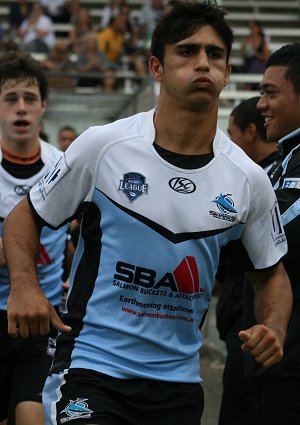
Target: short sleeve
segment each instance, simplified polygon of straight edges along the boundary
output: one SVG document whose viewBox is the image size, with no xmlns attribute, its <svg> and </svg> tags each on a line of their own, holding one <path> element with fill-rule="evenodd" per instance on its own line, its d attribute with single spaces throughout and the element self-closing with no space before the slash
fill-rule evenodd
<svg viewBox="0 0 300 425">
<path fill-rule="evenodd" d="M 99 152 L 94 141 L 94 129 L 89 129 L 75 140 L 61 157 L 53 169 L 47 174 L 33 187 L 29 193 L 30 202 L 38 215 L 48 224 L 52 227 L 57 228 L 75 214 L 81 204 L 86 201 L 89 201 L 93 192 L 93 183 L 95 175 L 96 165 Z"/>
</svg>

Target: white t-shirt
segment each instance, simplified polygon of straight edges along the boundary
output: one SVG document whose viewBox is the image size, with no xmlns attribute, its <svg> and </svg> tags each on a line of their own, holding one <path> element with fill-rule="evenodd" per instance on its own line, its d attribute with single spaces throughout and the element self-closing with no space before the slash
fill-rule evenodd
<svg viewBox="0 0 300 425">
<path fill-rule="evenodd" d="M 51 16 L 59 16 L 61 13 L 61 7 L 64 6 L 65 2 L 65 0 L 40 0 L 40 4 L 45 7 L 47 7 L 48 10 Z"/>
<path fill-rule="evenodd" d="M 22 45 L 26 45 L 38 38 L 38 36 L 34 28 L 35 26 L 39 30 L 43 31 L 47 31 L 47 35 L 41 39 L 47 46 L 50 50 L 54 46 L 55 42 L 55 34 L 53 24 L 51 19 L 45 15 L 41 15 L 34 27 L 31 25 L 28 19 L 25 19 L 22 23 L 20 27 L 20 31 L 21 33 L 28 28 L 28 30 L 24 36 L 22 40 Z"/>
</svg>

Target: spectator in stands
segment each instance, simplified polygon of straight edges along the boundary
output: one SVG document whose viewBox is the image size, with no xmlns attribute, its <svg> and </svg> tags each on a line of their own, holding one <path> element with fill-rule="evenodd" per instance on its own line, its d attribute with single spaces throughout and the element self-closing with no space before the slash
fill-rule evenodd
<svg viewBox="0 0 300 425">
<path fill-rule="evenodd" d="M 45 12 L 51 18 L 53 22 L 68 22 L 71 20 L 74 9 L 77 5 L 73 3 L 78 3 L 78 0 L 40 0 L 41 5 L 42 5 Z"/>
<path fill-rule="evenodd" d="M 100 22 L 99 29 L 102 30 L 106 28 L 109 24 L 114 16 L 116 16 L 121 13 L 127 13 L 128 18 L 127 27 L 127 31 L 130 32 L 132 31 L 132 27 L 133 21 L 130 11 L 129 6 L 126 0 L 110 0 L 109 4 L 103 7 L 102 12 L 101 20 Z"/>
<path fill-rule="evenodd" d="M 95 73 L 95 76 L 87 76 L 80 78 L 78 84 L 79 86 L 92 87 L 102 85 L 105 91 L 109 92 L 114 88 L 116 80 L 112 69 L 103 52 L 98 49 L 96 34 L 94 32 L 90 32 L 84 36 L 84 48 L 81 52 L 78 57 L 77 64 L 77 68 L 79 72 L 86 73 Z"/>
<path fill-rule="evenodd" d="M 110 24 L 103 30 L 98 33 L 98 47 L 104 54 L 111 67 L 116 70 L 121 70 L 125 62 L 127 63 L 130 69 L 134 70 L 139 76 L 143 77 L 147 74 L 147 69 L 144 58 L 140 56 L 134 33 L 126 37 L 126 27 L 127 17 L 126 13 L 121 12 L 121 13 L 112 18 Z"/>
<path fill-rule="evenodd" d="M 68 47 L 67 43 L 63 41 L 57 41 L 54 46 L 49 53 L 46 58 L 41 61 L 42 68 L 47 71 L 57 72 L 57 75 L 48 75 L 48 83 L 51 88 L 73 88 L 76 84 L 76 80 L 70 75 L 63 75 L 70 71 L 75 70 L 75 64 L 70 58 Z"/>
<path fill-rule="evenodd" d="M 107 60 L 113 63 L 117 69 L 121 68 L 122 58 L 123 53 L 124 55 L 124 47 L 126 27 L 126 15 L 121 13 L 116 16 L 112 17 L 110 22 L 108 26 L 98 33 L 97 37 L 99 49 L 103 52 Z"/>
<path fill-rule="evenodd" d="M 19 34 L 21 38 L 21 45 L 22 49 L 28 52 L 35 52 L 46 53 L 54 46 L 55 42 L 55 33 L 53 23 L 51 19 L 46 15 L 44 13 L 42 7 L 38 2 L 34 2 L 28 18 L 23 21 L 19 29 Z"/>
<path fill-rule="evenodd" d="M 30 1 L 28 0 L 21 0 L 17 2 L 13 2 L 11 6 L 10 5 L 9 14 L 10 36 L 13 40 L 17 38 L 19 29 L 21 24 L 22 24 L 23 20 L 28 18 L 30 13 L 31 7 L 32 6 Z"/>
<path fill-rule="evenodd" d="M 123 46 L 124 54 L 122 58 L 123 70 L 127 66 L 129 70 L 134 70 L 139 77 L 143 78 L 147 75 L 148 69 L 148 62 L 145 50 L 144 50 L 143 46 L 141 46 L 139 37 L 138 28 L 134 28 L 131 34 L 126 37 Z"/>
<path fill-rule="evenodd" d="M 60 128 L 58 132 L 57 143 L 58 146 L 61 151 L 65 152 L 66 150 L 70 145 L 76 138 L 77 136 L 77 132 L 74 128 L 74 127 L 67 125 L 65 125 Z"/>
<path fill-rule="evenodd" d="M 249 29 L 249 35 L 246 40 L 242 44 L 242 53 L 244 61 L 243 72 L 255 74 L 256 73 L 263 73 L 265 68 L 265 64 L 270 54 L 270 52 L 266 38 L 263 29 L 262 25 L 259 21 L 255 20 L 251 20 L 248 25 Z"/>
<path fill-rule="evenodd" d="M 88 9 L 86 8 L 79 8 L 75 21 L 69 33 L 70 50 L 74 53 L 79 54 L 82 50 L 84 46 L 84 36 L 94 30 L 92 19 Z"/>
<path fill-rule="evenodd" d="M 144 33 L 145 44 L 148 48 L 150 46 L 150 42 L 153 30 L 156 25 L 165 12 L 165 8 L 163 0 L 148 0 L 141 9 L 139 24 L 142 26 Z"/>
</svg>

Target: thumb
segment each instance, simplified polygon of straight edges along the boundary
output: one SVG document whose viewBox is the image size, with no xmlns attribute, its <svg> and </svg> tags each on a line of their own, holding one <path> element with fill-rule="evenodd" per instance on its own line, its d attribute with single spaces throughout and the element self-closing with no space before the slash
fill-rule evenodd
<svg viewBox="0 0 300 425">
<path fill-rule="evenodd" d="M 247 330 L 243 330 L 238 333 L 238 335 L 241 341 L 243 342 L 247 342 L 251 337 L 251 333 L 249 329 Z"/>
<path fill-rule="evenodd" d="M 51 306 L 50 319 L 51 324 L 53 325 L 55 329 L 60 331 L 64 333 L 67 333 L 71 331 L 73 329 L 69 326 L 64 324 L 62 320 L 61 320 L 53 306 Z"/>
</svg>

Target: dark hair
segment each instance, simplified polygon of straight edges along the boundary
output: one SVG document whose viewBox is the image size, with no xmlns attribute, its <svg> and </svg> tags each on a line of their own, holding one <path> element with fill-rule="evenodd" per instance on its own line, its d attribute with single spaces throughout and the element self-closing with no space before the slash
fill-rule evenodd
<svg viewBox="0 0 300 425">
<path fill-rule="evenodd" d="M 211 25 L 220 36 L 226 45 L 227 53 L 227 62 L 228 62 L 232 47 L 233 39 L 233 34 L 232 30 L 229 26 L 224 17 L 228 12 L 215 1 L 208 0 L 201 2 L 194 0 L 171 0 L 168 4 L 170 7 L 165 15 L 162 16 L 152 34 L 151 49 L 152 54 L 156 57 L 163 63 L 164 51 L 165 45 L 176 43 L 194 34 L 198 29 L 204 25 Z"/>
<path fill-rule="evenodd" d="M 265 68 L 266 69 L 271 66 L 286 66 L 287 68 L 284 75 L 286 80 L 290 81 L 293 85 L 296 93 L 300 93 L 300 43 L 291 43 L 283 46 L 279 49 L 270 55 L 266 63 Z"/>
<path fill-rule="evenodd" d="M 48 92 L 48 85 L 46 76 L 39 62 L 34 59 L 30 54 L 22 52 L 12 51 L 4 54 L 0 59 L 0 90 L 3 84 L 9 80 L 14 80 L 21 81 L 28 80 L 32 83 L 36 80 L 38 84 L 41 96 L 41 100 L 45 100 L 47 96 Z"/>
<path fill-rule="evenodd" d="M 261 138 L 262 139 L 267 141 L 266 130 L 264 126 L 264 119 L 261 114 L 257 108 L 257 104 L 260 98 L 259 96 L 256 96 L 243 101 L 235 107 L 232 111 L 230 115 L 234 118 L 234 124 L 241 130 L 242 134 L 246 129 L 250 123 L 254 123 L 256 127 Z"/>
<path fill-rule="evenodd" d="M 74 127 L 67 125 L 60 127 L 58 132 L 59 132 L 60 135 L 63 131 L 71 131 L 75 133 L 76 135 L 77 133 Z"/>
</svg>

